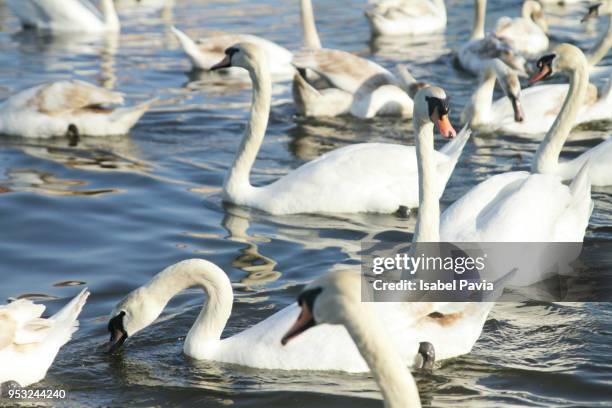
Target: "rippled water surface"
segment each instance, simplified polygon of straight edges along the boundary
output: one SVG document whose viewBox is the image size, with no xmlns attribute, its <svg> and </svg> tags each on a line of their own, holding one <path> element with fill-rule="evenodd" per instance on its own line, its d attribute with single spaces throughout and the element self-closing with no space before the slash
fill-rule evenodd
<svg viewBox="0 0 612 408">
<path fill-rule="evenodd" d="M 52 313 L 78 292 L 79 286 L 57 285 L 68 280 L 83 282 L 93 291 L 74 340 L 63 349 L 45 380 L 36 388 L 66 388 L 69 398 L 52 406 L 192 406 L 283 407 L 292 406 L 381 407 L 376 385 L 368 375 L 266 371 L 192 360 L 181 354 L 182 340 L 204 300 L 200 291 L 187 291 L 174 299 L 158 323 L 131 339 L 122 355 L 108 357 L 97 348 L 107 339 L 105 328 L 107 315 L 118 300 L 169 264 L 190 257 L 204 257 L 220 265 L 236 284 L 236 304 L 225 335 L 240 331 L 292 302 L 304 283 L 332 269 L 357 264 L 360 240 L 403 234 L 409 241 L 415 218 L 375 215 L 276 217 L 221 203 L 220 185 L 241 139 L 251 95 L 250 85 L 222 78 L 194 75 L 168 27 L 174 24 L 195 36 L 218 30 L 259 34 L 293 50 L 300 46 L 298 0 L 179 1 L 163 10 L 121 9 L 123 28 L 120 38 L 52 38 L 19 31 L 19 24 L 0 0 L 0 98 L 43 81 L 76 77 L 127 93 L 131 103 L 155 97 L 159 100 L 127 137 L 84 139 L 74 148 L 63 139 L 44 141 L 0 137 L 0 300 L 37 293 Z M 416 374 L 424 406 L 609 406 L 612 394 L 611 311 L 609 304 L 557 304 L 527 303 L 496 305 L 472 354 L 442 363 L 432 374 Z M 451 117 L 456 121 L 476 81 L 454 69 L 452 53 L 469 36 L 473 2 L 450 0 L 447 33 L 399 41 L 371 40 L 363 11 L 365 0 L 314 1 L 323 44 L 364 55 L 392 68 L 396 62 L 406 62 L 418 78 L 443 86 L 451 97 Z M 410 122 L 396 119 L 357 120 L 348 118 L 306 120 L 295 116 L 288 82 L 276 84 L 270 124 L 251 179 L 262 185 L 328 150 L 360 141 L 413 142 Z M 537 143 L 503 135 L 476 136 L 469 143 L 443 197 L 446 206 L 476 183 L 497 172 L 526 168 Z M 552 41 L 573 41 L 584 47 L 594 43 L 600 26 L 585 27 L 578 24 L 579 9 L 551 8 Z M 586 238 L 592 242 L 612 241 L 612 189 L 595 189 L 595 208 Z M 490 0 L 487 27 L 502 15 L 518 15 L 520 1 Z M 570 142 L 563 154 L 570 158 L 600 141 L 591 139 Z M 612 131 L 612 125 L 604 124 L 583 131 L 586 135 L 602 136 Z"/>
</svg>

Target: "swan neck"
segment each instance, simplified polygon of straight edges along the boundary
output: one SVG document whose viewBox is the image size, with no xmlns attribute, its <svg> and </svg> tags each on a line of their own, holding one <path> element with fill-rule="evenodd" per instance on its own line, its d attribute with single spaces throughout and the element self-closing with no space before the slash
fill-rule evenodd
<svg viewBox="0 0 612 408">
<path fill-rule="evenodd" d="M 315 49 L 321 49 L 322 47 L 321 43 L 316 26 L 315 18 L 311 0 L 301 0 L 300 2 L 301 8 L 300 6 L 301 17 L 304 39 L 304 46 L 308 48 Z"/>
<path fill-rule="evenodd" d="M 115 8 L 113 0 L 102 0 L 101 5 L 101 9 L 104 20 L 104 24 L 108 30 L 118 31 L 120 27 L 119 19 Z"/>
<path fill-rule="evenodd" d="M 232 166 L 226 178 L 224 185 L 224 192 L 227 197 L 234 198 L 248 193 L 252 188 L 249 177 L 252 168 L 266 132 L 269 117 L 271 101 L 271 78 L 268 66 L 266 61 L 255 61 L 248 69 L 253 87 L 253 93 L 249 119 L 246 128 L 243 138 Z"/>
<path fill-rule="evenodd" d="M 477 126 L 483 124 L 489 123 L 490 115 L 492 108 L 494 91 L 496 80 L 496 75 L 489 70 L 485 70 L 481 78 L 480 83 L 473 95 L 471 100 L 472 106 L 472 117 L 470 120 L 470 126 Z"/>
<path fill-rule="evenodd" d="M 231 313 L 233 301 L 233 291 L 228 277 L 220 268 L 210 262 L 198 259 L 181 262 L 168 268 L 159 274 L 147 287 L 148 294 L 165 307 L 169 300 L 185 289 L 193 287 L 201 287 L 206 294 L 207 299 L 196 321 L 190 329 L 185 341 L 185 352 L 189 355 L 197 354 L 192 350 L 196 346 L 212 341 L 219 341 L 223 330 Z"/>
<path fill-rule="evenodd" d="M 535 158 L 532 165 L 532 173 L 553 173 L 557 171 L 559 157 L 564 144 L 568 137 L 576 121 L 578 114 L 584 103 L 588 85 L 589 78 L 586 63 L 578 61 L 576 67 L 569 69 L 570 73 L 570 83 L 568 92 L 562 108 L 548 132 L 538 147 Z"/>
<path fill-rule="evenodd" d="M 416 148 L 419 189 L 419 207 L 418 214 L 413 242 L 439 242 L 439 219 L 440 215 L 439 202 L 439 195 L 436 170 L 436 164 L 434 155 L 433 124 L 430 122 L 418 125 L 415 120 L 415 128 L 417 129 Z"/>
<path fill-rule="evenodd" d="M 598 64 L 606 55 L 612 46 L 612 14 L 608 14 L 608 23 L 606 31 L 601 38 L 597 44 L 586 55 L 588 63 L 591 66 Z"/>
<path fill-rule="evenodd" d="M 475 0 L 474 14 L 474 18 L 473 27 L 471 35 L 471 39 L 480 39 L 485 37 L 485 24 L 486 8 L 487 0 Z"/>
<path fill-rule="evenodd" d="M 384 331 L 377 318 L 361 303 L 345 305 L 341 309 L 344 315 L 344 325 L 351 336 L 362 356 L 368 365 L 380 389 L 384 399 L 384 406 L 388 408 L 421 407 L 417 386 L 411 374 L 393 348 L 388 336 L 382 335 Z"/>
</svg>

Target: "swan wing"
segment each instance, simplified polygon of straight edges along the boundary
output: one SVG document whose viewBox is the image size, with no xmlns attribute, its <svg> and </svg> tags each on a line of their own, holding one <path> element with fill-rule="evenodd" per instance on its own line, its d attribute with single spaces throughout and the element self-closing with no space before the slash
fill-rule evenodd
<svg viewBox="0 0 612 408">
<path fill-rule="evenodd" d="M 56 114 L 64 112 L 68 112 L 93 107 L 123 104 L 124 100 L 123 94 L 104 89 L 79 80 L 73 80 L 69 81 L 60 81 L 47 84 L 40 87 L 34 96 L 28 103 L 33 106 L 40 112 L 50 114 Z"/>
<path fill-rule="evenodd" d="M 328 49 L 303 49 L 294 54 L 292 62 L 297 68 L 304 69 L 310 69 L 326 79 L 336 87 L 348 92 L 353 93 L 366 89 L 373 89 L 386 84 L 399 85 L 398 80 L 387 70 L 381 66 L 373 62 L 344 51 Z"/>
</svg>

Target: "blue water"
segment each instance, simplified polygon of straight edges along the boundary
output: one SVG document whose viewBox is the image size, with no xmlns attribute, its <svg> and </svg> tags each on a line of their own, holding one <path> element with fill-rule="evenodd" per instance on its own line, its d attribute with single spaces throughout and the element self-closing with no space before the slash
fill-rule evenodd
<svg viewBox="0 0 612 408">
<path fill-rule="evenodd" d="M 168 265 L 185 258 L 202 257 L 215 262 L 227 272 L 233 282 L 242 283 L 226 335 L 238 332 L 294 301 L 303 283 L 340 266 L 356 264 L 361 239 L 379 240 L 390 234 L 405 234 L 409 240 L 415 219 L 381 215 L 297 216 L 277 217 L 221 203 L 220 185 L 241 139 L 251 95 L 249 84 L 189 74 L 190 67 L 168 27 L 173 24 L 195 36 L 218 30 L 258 34 L 294 50 L 301 44 L 298 0 L 179 1 L 163 11 L 121 10 L 123 29 L 120 38 L 52 38 L 20 31 L 19 24 L 0 0 L 0 99 L 29 86 L 54 79 L 78 78 L 127 93 L 131 103 L 157 97 L 158 101 L 127 137 L 83 139 L 77 147 L 69 147 L 65 139 L 39 141 L 0 137 L 0 301 L 27 294 L 38 295 L 52 313 L 80 290 L 80 286 L 56 285 L 69 280 L 83 282 L 93 291 L 73 341 L 63 349 L 44 381 L 34 387 L 66 389 L 67 400 L 48 402 L 47 406 L 156 406 L 381 407 L 376 385 L 369 375 L 265 371 L 189 359 L 181 353 L 182 342 L 202 303 L 202 294 L 194 289 L 173 299 L 160 322 L 132 338 L 120 356 L 103 356 L 98 347 L 107 340 L 106 321 L 116 301 Z M 612 393 L 611 312 L 610 304 L 497 304 L 471 354 L 442 363 L 433 373 L 416 375 L 424 406 L 610 406 Z M 451 97 L 451 117 L 455 123 L 477 81 L 454 69 L 452 53 L 470 34 L 473 2 L 448 0 L 449 18 L 447 33 L 397 41 L 371 40 L 363 12 L 364 0 L 313 1 L 323 44 L 369 57 L 392 69 L 396 62 L 406 62 L 417 78 L 442 86 Z M 345 118 L 311 120 L 296 117 L 288 83 L 276 85 L 270 124 L 252 176 L 253 183 L 264 184 L 331 149 L 363 140 L 412 144 L 411 123 L 400 119 L 360 120 Z M 502 171 L 526 168 L 537 143 L 506 135 L 484 135 L 471 139 L 443 197 L 446 206 L 476 183 Z M 605 21 L 589 28 L 579 24 L 580 9 L 553 7 L 550 12 L 553 42 L 572 41 L 584 47 L 593 44 Z M 594 189 L 595 209 L 586 235 L 590 242 L 611 242 L 612 189 Z M 487 28 L 501 15 L 518 15 L 520 1 L 491 0 L 488 9 Z M 572 157 L 600 141 L 593 139 L 569 142 L 563 156 Z M 601 137 L 611 132 L 612 125 L 603 123 L 582 133 Z"/>
</svg>

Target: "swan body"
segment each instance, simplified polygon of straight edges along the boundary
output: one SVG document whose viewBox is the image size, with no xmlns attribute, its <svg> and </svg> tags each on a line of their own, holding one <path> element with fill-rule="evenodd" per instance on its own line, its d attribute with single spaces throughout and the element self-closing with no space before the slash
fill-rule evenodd
<svg viewBox="0 0 612 408">
<path fill-rule="evenodd" d="M 334 150 L 292 171 L 271 184 L 257 188 L 250 184 L 249 174 L 265 134 L 271 101 L 270 77 L 261 50 L 251 44 L 242 44 L 227 49 L 227 55 L 220 67 L 239 66 L 249 70 L 254 88 L 250 122 L 234 162 L 224 182 L 224 199 L 235 204 L 256 208 L 274 214 L 309 213 L 346 213 L 365 212 L 388 213 L 397 211 L 401 206 L 412 208 L 418 203 L 415 151 L 413 147 L 392 144 L 370 143 L 357 144 Z M 440 185 L 436 186 L 438 193 L 441 193 L 469 136 L 465 131 L 458 138 L 433 155 L 440 175 Z M 346 80 L 344 85 L 348 91 L 358 86 L 358 82 Z"/>
<path fill-rule="evenodd" d="M 94 33 L 105 32 L 120 32 L 120 23 L 112 0 L 100 0 L 102 14 L 86 0 L 6 0 L 7 5 L 26 27 L 32 27 L 43 30 L 58 31 L 90 32 Z"/>
<path fill-rule="evenodd" d="M 371 29 L 373 35 L 414 35 L 423 34 L 440 31 L 445 29 L 447 20 L 447 15 L 444 0 L 404 0 L 400 1 L 394 0 L 383 0 L 370 5 L 365 14 L 368 19 Z"/>
<path fill-rule="evenodd" d="M 475 11 L 474 22 L 470 40 L 463 45 L 458 51 L 457 58 L 459 64 L 465 71 L 477 77 L 491 59 L 500 59 L 508 65 L 520 72 L 524 72 L 526 61 L 522 56 L 515 54 L 511 47 L 495 35 L 486 35 L 484 30 L 486 9 L 486 0 L 475 0 Z"/>
<path fill-rule="evenodd" d="M 194 68 L 208 71 L 214 65 L 223 58 L 225 49 L 237 43 L 246 42 L 255 44 L 263 50 L 268 61 L 269 61 L 271 75 L 284 77 L 292 75 L 295 71 L 291 64 L 292 60 L 292 53 L 286 49 L 273 42 L 257 36 L 246 34 L 220 34 L 200 39 L 196 41 L 193 40 L 183 32 L 172 26 L 171 29 L 179 41 L 185 53 L 189 58 Z M 245 71 L 235 69 L 230 69 L 229 72 L 233 75 L 239 75 Z"/>
<path fill-rule="evenodd" d="M 549 40 L 546 33 L 547 25 L 543 17 L 543 12 L 541 4 L 537 1 L 531 0 L 527 0 L 523 3 L 522 10 L 522 16 L 517 18 L 501 17 L 497 22 L 494 31 L 495 36 L 499 38 L 505 43 L 509 45 L 513 51 L 522 55 L 528 58 L 533 58 L 539 56 L 543 52 L 547 50 L 549 46 Z"/>
<path fill-rule="evenodd" d="M 417 408 L 421 407 L 417 386 L 410 372 L 403 364 L 399 354 L 390 340 L 392 336 L 367 304 L 361 302 L 361 278 L 359 274 L 346 271 L 333 273 L 320 277 L 305 287 L 297 300 L 302 310 L 294 326 L 283 338 L 283 344 L 287 345 L 290 339 L 294 342 L 307 335 L 311 331 L 327 324 L 340 325 L 349 333 L 360 354 L 365 360 L 381 391 L 386 408 Z"/>
<path fill-rule="evenodd" d="M 445 211 L 441 220 L 440 235 L 444 241 L 491 242 L 582 242 L 592 209 L 592 201 L 590 195 L 591 185 L 588 166 L 584 164 L 569 187 L 562 183 L 562 178 L 556 174 L 559 154 L 586 95 L 588 83 L 585 58 L 575 46 L 563 44 L 555 48 L 553 68 L 571 73 L 570 90 L 556 120 L 539 147 L 532 166 L 532 172 L 512 172 L 493 176 L 474 187 Z M 543 68 L 551 57 L 545 57 L 537 63 Z M 549 67 L 542 70 L 554 69 Z"/>
<path fill-rule="evenodd" d="M 346 114 L 361 118 L 371 118 L 375 116 L 395 116 L 412 117 L 413 102 L 407 92 L 403 89 L 401 81 L 383 67 L 373 62 L 343 51 L 327 49 L 304 49 L 294 54 L 293 63 L 299 70 L 313 72 L 327 81 L 332 86 L 318 91 L 300 74 L 295 74 L 293 90 L 297 109 L 300 114 L 307 116 L 336 116 Z"/>
<path fill-rule="evenodd" d="M 84 290 L 56 314 L 49 318 L 41 318 L 46 306 L 22 299 L 0 307 L 0 383 L 11 381 L 17 382 L 22 388 L 43 380 L 61 347 L 68 342 L 78 327 L 77 319 L 89 295 L 88 290 Z"/>
<path fill-rule="evenodd" d="M 150 102 L 131 107 L 119 108 L 106 108 L 111 105 L 120 105 L 125 101 L 122 94 L 104 89 L 79 80 L 65 80 L 45 84 L 26 89 L 11 96 L 0 104 L 0 134 L 5 134 L 24 137 L 39 138 L 48 138 L 58 136 L 63 136 L 72 131 L 82 135 L 99 136 L 121 135 L 126 134 L 145 112 L 149 108 Z"/>
</svg>

